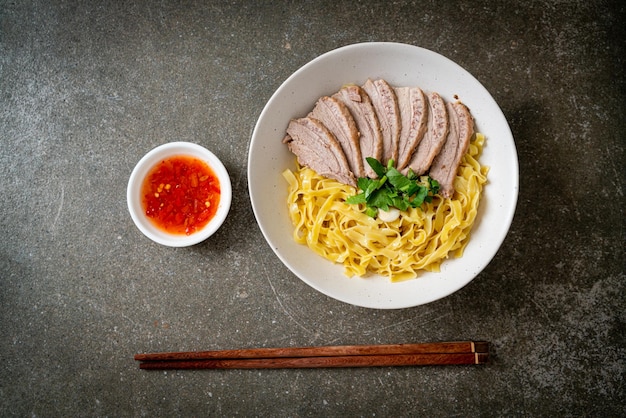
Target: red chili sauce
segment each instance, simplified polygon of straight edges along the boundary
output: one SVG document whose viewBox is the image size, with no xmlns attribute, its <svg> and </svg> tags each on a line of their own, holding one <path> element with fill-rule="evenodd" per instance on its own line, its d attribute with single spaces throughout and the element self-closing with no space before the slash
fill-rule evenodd
<svg viewBox="0 0 626 418">
<path fill-rule="evenodd" d="M 143 181 L 142 188 L 142 203 L 146 214 L 153 224 L 170 234 L 189 235 L 202 229 L 214 216 L 217 210 L 220 198 L 220 186 L 218 178 L 207 164 L 193 157 L 187 156 L 175 156 L 163 160 L 154 166 Z"/>
</svg>

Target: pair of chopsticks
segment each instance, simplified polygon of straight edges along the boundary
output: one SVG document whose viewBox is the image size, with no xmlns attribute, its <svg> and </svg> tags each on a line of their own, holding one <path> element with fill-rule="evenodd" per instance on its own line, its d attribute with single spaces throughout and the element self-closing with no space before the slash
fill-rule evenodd
<svg viewBox="0 0 626 418">
<path fill-rule="evenodd" d="M 173 352 L 137 354 L 133 357 L 142 363 L 138 366 L 142 369 L 258 369 L 365 367 L 434 365 L 467 365 L 487 363 L 489 358 L 489 342 L 460 341 L 456 342 L 374 345 L 357 345 L 280 348 L 263 348 L 186 352 Z"/>
</svg>

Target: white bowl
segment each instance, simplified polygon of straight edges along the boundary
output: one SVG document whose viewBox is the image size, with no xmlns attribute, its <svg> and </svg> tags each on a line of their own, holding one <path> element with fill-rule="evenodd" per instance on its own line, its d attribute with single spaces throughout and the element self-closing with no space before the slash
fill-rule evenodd
<svg viewBox="0 0 626 418">
<path fill-rule="evenodd" d="M 223 223 L 227 216 L 231 205 L 232 195 L 231 182 L 227 171 L 221 161 L 210 151 L 199 145 L 186 142 L 173 142 L 158 146 L 146 154 L 135 167 L 130 176 L 127 189 L 127 201 L 130 214 L 137 228 L 147 237 L 160 244 L 172 247 L 182 247 L 194 245 L 205 240 L 216 232 Z M 217 212 L 207 225 L 200 230 L 189 235 L 178 235 L 170 234 L 156 227 L 147 217 L 142 206 L 141 186 L 143 181 L 150 170 L 160 161 L 166 158 L 180 155 L 195 157 L 208 165 L 213 171 L 219 180 L 221 193 Z"/>
<path fill-rule="evenodd" d="M 292 74 L 276 91 L 265 106 L 254 129 L 249 149 L 248 170 L 249 191 L 254 212 L 263 235 L 274 252 L 291 271 L 302 280 L 324 294 L 347 303 L 368 308 L 391 309 L 411 307 L 431 302 L 451 294 L 467 284 L 484 269 L 497 252 L 508 231 L 514 215 L 518 193 L 518 159 L 513 137 L 502 111 L 487 90 L 468 72 L 452 61 L 434 52 L 411 45 L 392 43 L 364 43 L 346 46 L 321 55 Z M 417 279 L 394 283 L 381 276 L 369 276 L 365 278 L 349 278 L 343 275 L 343 266 L 323 259 L 307 247 L 294 243 L 292 236 L 293 228 L 287 210 L 287 185 L 281 174 L 287 168 L 295 169 L 295 157 L 282 142 L 290 118 L 306 116 L 320 96 L 334 93 L 347 83 L 364 83 L 367 78 L 383 78 L 395 86 L 418 86 L 427 91 L 437 91 L 448 101 L 454 100 L 455 95 L 469 107 L 476 121 L 477 131 L 486 134 L 486 143 L 480 161 L 490 169 L 471 237 L 462 258 L 445 260 L 439 273 L 422 273 Z"/>
</svg>

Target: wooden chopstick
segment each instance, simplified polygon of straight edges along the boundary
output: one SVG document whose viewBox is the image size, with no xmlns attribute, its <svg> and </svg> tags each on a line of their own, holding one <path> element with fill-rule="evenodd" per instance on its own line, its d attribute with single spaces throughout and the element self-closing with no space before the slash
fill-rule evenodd
<svg viewBox="0 0 626 418">
<path fill-rule="evenodd" d="M 155 370 L 180 369 L 284 369 L 330 367 L 369 367 L 392 366 L 425 366 L 475 364 L 482 364 L 487 362 L 489 358 L 489 353 L 443 353 L 441 354 L 404 354 L 322 357 L 284 357 L 241 359 L 179 360 L 151 361 L 140 363 L 138 368 Z"/>
<path fill-rule="evenodd" d="M 240 359 L 290 357 L 319 357 L 332 356 L 408 354 L 449 353 L 463 353 L 488 352 L 488 343 L 483 341 L 476 342 L 472 341 L 460 341 L 456 342 L 419 343 L 405 344 L 369 345 L 353 345 L 306 347 L 262 348 L 185 352 L 172 352 L 137 354 L 134 357 L 136 361 L 188 360 L 215 359 Z"/>
<path fill-rule="evenodd" d="M 289 368 L 323 368 L 401 366 L 432 365 L 459 365 L 482 364 L 488 362 L 488 353 L 443 353 L 441 354 L 403 354 L 381 355 L 367 355 L 312 357 L 298 357 L 292 358 L 286 357 L 242 359 L 224 359 L 165 361 L 151 361 L 140 363 L 140 369 L 162 370 L 167 369 L 266 369 Z"/>
<path fill-rule="evenodd" d="M 175 352 L 140 354 L 135 355 L 135 360 L 141 361 L 140 369 L 184 369 L 283 368 L 355 367 L 437 365 L 482 364 L 488 362 L 488 342 L 461 341 L 457 342 L 374 345 L 357 345 L 310 347 L 262 348 L 189 352 Z"/>
</svg>

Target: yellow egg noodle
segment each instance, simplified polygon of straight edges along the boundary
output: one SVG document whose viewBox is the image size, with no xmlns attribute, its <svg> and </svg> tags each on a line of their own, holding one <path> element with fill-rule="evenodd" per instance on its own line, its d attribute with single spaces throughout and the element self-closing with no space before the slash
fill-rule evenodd
<svg viewBox="0 0 626 418">
<path fill-rule="evenodd" d="M 289 184 L 288 202 L 289 214 L 294 226 L 293 238 L 297 243 L 305 244 L 318 254 L 336 263 L 343 263 L 346 276 L 363 276 L 368 272 L 389 277 L 393 282 L 415 278 L 420 270 L 439 271 L 441 263 L 451 255 L 456 258 L 461 257 L 470 237 L 470 232 L 476 216 L 483 186 L 487 180 L 488 167 L 479 165 L 478 159 L 481 155 L 485 139 L 484 135 L 476 133 L 458 169 L 454 184 L 455 192 L 453 197 L 446 199 L 436 194 L 431 203 L 424 203 L 420 208 L 410 208 L 393 222 L 386 222 L 367 216 L 358 205 L 347 205 L 344 200 L 358 192 L 355 188 L 321 176 L 307 167 L 298 167 L 295 173 L 287 168 L 282 174 Z"/>
</svg>

